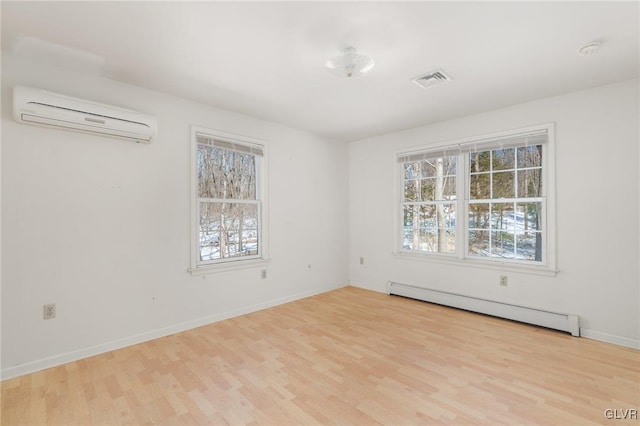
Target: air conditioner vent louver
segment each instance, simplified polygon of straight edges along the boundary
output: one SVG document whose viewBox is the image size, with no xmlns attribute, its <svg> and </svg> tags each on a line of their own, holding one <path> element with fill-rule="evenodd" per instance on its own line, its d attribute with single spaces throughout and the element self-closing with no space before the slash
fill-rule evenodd
<svg viewBox="0 0 640 426">
<path fill-rule="evenodd" d="M 450 77 L 441 70 L 436 70 L 426 74 L 413 79 L 412 81 L 423 88 L 429 88 L 446 82 L 451 81 L 451 77 Z"/>
</svg>

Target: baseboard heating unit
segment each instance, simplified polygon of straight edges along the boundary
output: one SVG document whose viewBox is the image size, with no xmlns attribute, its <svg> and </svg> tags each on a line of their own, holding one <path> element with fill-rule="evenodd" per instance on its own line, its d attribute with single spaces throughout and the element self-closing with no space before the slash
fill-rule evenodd
<svg viewBox="0 0 640 426">
<path fill-rule="evenodd" d="M 573 315 L 554 312 L 478 298 L 405 284 L 390 281 L 386 292 L 391 295 L 396 295 L 447 306 L 535 325 L 570 333 L 574 336 L 580 336 L 579 316 Z"/>
</svg>

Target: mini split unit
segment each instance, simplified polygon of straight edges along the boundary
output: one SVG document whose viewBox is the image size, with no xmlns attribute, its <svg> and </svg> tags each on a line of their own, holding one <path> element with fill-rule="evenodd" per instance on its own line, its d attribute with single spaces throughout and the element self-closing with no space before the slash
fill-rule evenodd
<svg viewBox="0 0 640 426">
<path fill-rule="evenodd" d="M 124 139 L 142 143 L 150 143 L 157 134 L 157 121 L 156 117 L 121 108 L 81 99 L 71 97 L 43 90 L 19 86 L 15 86 L 13 94 L 13 114 L 15 121 L 21 123 L 55 128 Z"/>
</svg>

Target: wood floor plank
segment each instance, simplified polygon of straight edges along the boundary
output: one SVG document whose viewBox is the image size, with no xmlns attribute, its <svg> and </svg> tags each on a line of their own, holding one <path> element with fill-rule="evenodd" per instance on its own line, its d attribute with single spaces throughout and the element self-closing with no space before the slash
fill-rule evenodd
<svg viewBox="0 0 640 426">
<path fill-rule="evenodd" d="M 640 351 L 571 336 L 554 331 L 403 298 L 349 287 L 246 315 L 2 382 L 2 425 L 236 425 L 391 424 L 572 425 L 611 424 L 604 410 L 640 409 Z M 637 418 L 617 419 L 615 424 L 638 424 Z"/>
</svg>

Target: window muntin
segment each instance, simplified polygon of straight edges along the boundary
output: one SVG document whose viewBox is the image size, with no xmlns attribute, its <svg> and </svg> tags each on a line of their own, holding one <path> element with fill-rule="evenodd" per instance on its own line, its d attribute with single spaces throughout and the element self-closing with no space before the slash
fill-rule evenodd
<svg viewBox="0 0 640 426">
<path fill-rule="evenodd" d="M 196 240 L 194 258 L 195 267 L 219 264 L 227 262 L 263 258 L 262 204 L 263 182 L 262 172 L 263 146 L 204 133 L 195 132 L 195 225 Z"/>
<path fill-rule="evenodd" d="M 503 136 L 469 139 L 459 143 L 397 154 L 401 178 L 400 239 L 400 251 L 406 253 L 420 253 L 459 260 L 508 263 L 514 266 L 555 269 L 552 232 L 554 221 L 550 220 L 547 199 L 553 168 L 549 152 L 551 124 Z M 443 171 L 442 177 L 450 180 L 450 190 L 444 190 L 441 197 L 436 197 L 435 166 L 439 161 L 455 165 L 449 173 Z M 436 211 L 436 205 L 440 205 L 440 216 Z"/>
</svg>

